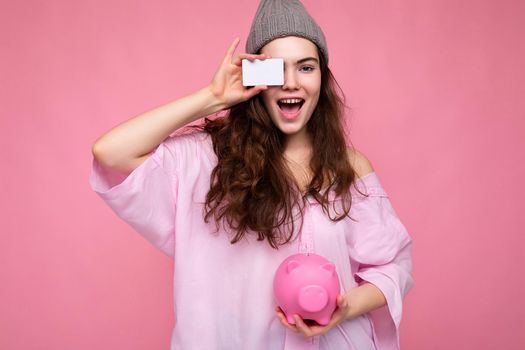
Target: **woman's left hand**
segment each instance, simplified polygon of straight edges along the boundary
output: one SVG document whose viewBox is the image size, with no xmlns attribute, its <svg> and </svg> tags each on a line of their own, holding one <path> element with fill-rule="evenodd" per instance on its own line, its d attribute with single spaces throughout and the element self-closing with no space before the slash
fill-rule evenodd
<svg viewBox="0 0 525 350">
<path fill-rule="evenodd" d="M 326 326 L 318 325 L 307 325 L 296 313 L 294 317 L 296 324 L 293 325 L 288 322 L 281 308 L 277 306 L 276 310 L 277 316 L 285 327 L 295 332 L 301 333 L 308 337 L 326 334 L 331 329 L 340 323 L 348 319 L 351 312 L 351 307 L 350 303 L 347 299 L 349 295 L 339 295 L 337 298 L 337 307 L 332 316 L 330 322 Z"/>
</svg>

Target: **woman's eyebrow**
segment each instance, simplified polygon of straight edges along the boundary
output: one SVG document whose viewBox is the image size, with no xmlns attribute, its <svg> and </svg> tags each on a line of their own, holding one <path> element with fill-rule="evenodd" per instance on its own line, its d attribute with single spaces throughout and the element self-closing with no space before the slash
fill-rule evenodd
<svg viewBox="0 0 525 350">
<path fill-rule="evenodd" d="M 307 58 L 303 58 L 297 61 L 296 64 L 300 64 L 311 60 L 316 61 L 314 62 L 319 63 L 318 59 L 313 57 L 305 57 Z"/>
</svg>

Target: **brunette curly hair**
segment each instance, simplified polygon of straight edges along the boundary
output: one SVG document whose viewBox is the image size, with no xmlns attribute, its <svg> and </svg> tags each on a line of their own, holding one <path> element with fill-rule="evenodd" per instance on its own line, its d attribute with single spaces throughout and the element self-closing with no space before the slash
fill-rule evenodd
<svg viewBox="0 0 525 350">
<path fill-rule="evenodd" d="M 283 157 L 285 136 L 274 124 L 259 94 L 248 100 L 232 107 L 226 115 L 212 120 L 208 118 L 198 128 L 210 134 L 218 162 L 211 175 L 211 186 L 206 198 L 204 219 L 207 223 L 213 216 L 218 226 L 220 221 L 233 231 L 232 244 L 240 241 L 247 234 L 256 234 L 259 241 L 266 239 L 273 248 L 290 242 L 295 235 L 297 218 L 301 228 L 306 197 L 310 195 L 321 204 L 324 212 L 334 221 L 338 221 L 349 215 L 352 200 L 349 187 L 355 182 L 356 174 L 349 161 L 343 125 L 343 116 L 345 105 L 344 94 L 323 58 L 320 54 L 321 85 L 318 103 L 306 127 L 312 141 L 313 150 L 310 165 L 313 176 L 305 191 L 301 192 Z M 342 212 L 338 212 L 334 203 L 329 197 L 331 190 L 335 193 L 337 201 Z M 331 205 L 335 214 L 329 211 Z"/>
</svg>

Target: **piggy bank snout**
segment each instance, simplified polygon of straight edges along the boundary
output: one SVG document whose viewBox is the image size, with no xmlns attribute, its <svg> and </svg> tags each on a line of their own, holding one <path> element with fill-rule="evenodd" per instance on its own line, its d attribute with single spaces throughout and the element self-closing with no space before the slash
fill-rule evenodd
<svg viewBox="0 0 525 350">
<path fill-rule="evenodd" d="M 299 306 L 304 310 L 308 312 L 318 312 L 324 309 L 327 305 L 329 301 L 328 293 L 326 289 L 318 285 L 308 285 L 301 288 L 299 292 L 298 299 Z"/>
</svg>

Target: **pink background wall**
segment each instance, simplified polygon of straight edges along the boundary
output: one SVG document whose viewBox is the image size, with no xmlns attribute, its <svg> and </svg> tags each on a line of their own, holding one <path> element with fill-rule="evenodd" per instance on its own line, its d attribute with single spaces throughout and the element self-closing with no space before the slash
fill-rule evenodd
<svg viewBox="0 0 525 350">
<path fill-rule="evenodd" d="M 171 261 L 119 220 L 88 186 L 92 142 L 109 128 L 142 112 L 196 90 L 207 84 L 235 35 L 245 40 L 258 1 L 30 1 L 0 3 L 0 71 L 1 159 L 0 326 L 0 349 L 168 349 L 172 321 Z M 399 215 L 414 238 L 414 274 L 416 286 L 407 297 L 401 331 L 402 349 L 525 349 L 525 297 L 523 187 L 525 174 L 524 39 L 525 1 L 419 1 L 303 1 L 325 31 L 331 55 L 331 65 L 353 109 L 352 132 L 354 145 L 370 158 Z"/>
</svg>

